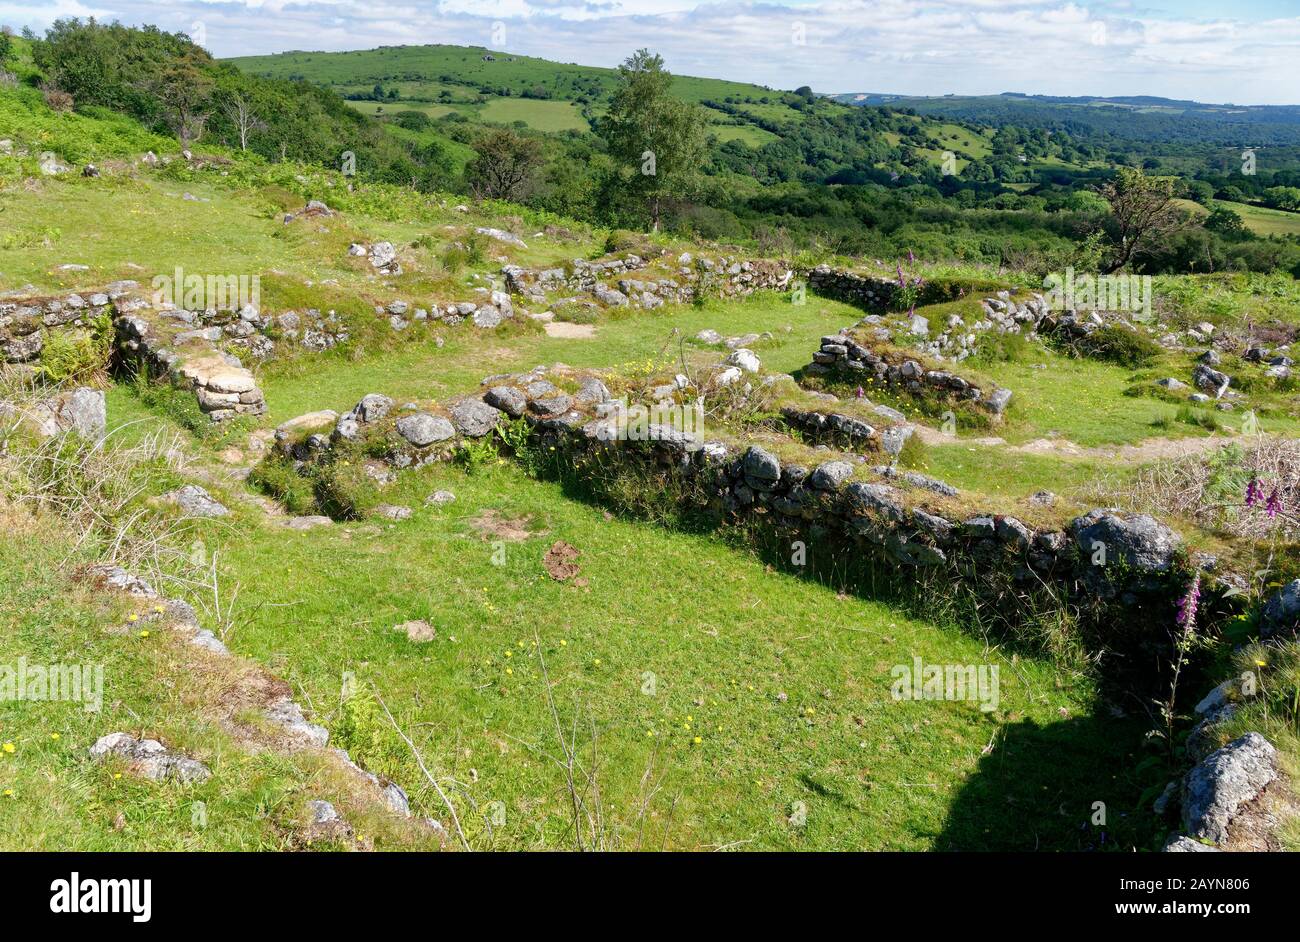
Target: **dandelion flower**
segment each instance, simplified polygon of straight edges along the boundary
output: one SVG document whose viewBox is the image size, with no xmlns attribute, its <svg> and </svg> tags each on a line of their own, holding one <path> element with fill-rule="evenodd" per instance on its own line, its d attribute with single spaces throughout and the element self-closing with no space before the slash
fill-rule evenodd
<svg viewBox="0 0 1300 942">
<path fill-rule="evenodd" d="M 16 750 L 16 748 L 12 742 L 5 742 L 1 748 L 5 754 L 13 754 Z"/>
<path fill-rule="evenodd" d="M 567 640 L 563 639 L 560 642 L 560 646 L 565 647 L 563 646 L 567 646 Z"/>
<path fill-rule="evenodd" d="M 127 617 L 128 622 L 134 623 L 138 621 L 139 617 L 136 613 L 132 613 Z"/>
<path fill-rule="evenodd" d="M 150 635 L 150 631 L 146 629 L 139 632 L 139 637 L 144 638 L 148 638 Z"/>
<path fill-rule="evenodd" d="M 12 789 L 4 789 L 3 793 L 2 793 L 4 797 L 13 797 L 14 793 Z"/>
<path fill-rule="evenodd" d="M 508 675 L 512 675 L 514 673 L 513 672 L 512 668 L 507 668 L 506 670 L 506 674 Z"/>
<path fill-rule="evenodd" d="M 695 736 L 693 740 L 693 743 L 697 745 L 701 743 L 703 739 L 699 736 Z"/>
<path fill-rule="evenodd" d="M 61 738 L 61 734 L 57 732 L 50 733 L 50 740 L 57 741 Z"/>
</svg>

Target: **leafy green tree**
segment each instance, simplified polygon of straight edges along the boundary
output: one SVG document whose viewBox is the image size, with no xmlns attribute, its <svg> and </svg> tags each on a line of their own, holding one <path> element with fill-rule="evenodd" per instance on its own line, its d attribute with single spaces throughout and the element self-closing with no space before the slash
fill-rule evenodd
<svg viewBox="0 0 1300 942">
<path fill-rule="evenodd" d="M 210 75 L 200 69 L 199 64 L 190 58 L 175 60 L 163 70 L 156 83 L 157 93 L 164 106 L 164 115 L 169 125 L 182 143 L 187 145 L 201 138 L 212 111 L 212 95 L 215 88 L 215 81 Z"/>
<path fill-rule="evenodd" d="M 619 67 L 620 84 L 600 128 L 616 167 L 615 185 L 645 207 L 653 230 L 658 231 L 665 201 L 685 199 L 689 195 L 707 153 L 707 119 L 701 107 L 675 99 L 671 93 L 672 75 L 665 69 L 662 57 L 643 49 L 638 51 Z"/>
<path fill-rule="evenodd" d="M 1169 179 L 1149 177 L 1140 169 L 1119 166 L 1114 179 L 1101 187 L 1100 193 L 1110 206 L 1111 212 L 1108 229 L 1112 244 L 1107 272 L 1112 273 L 1124 268 L 1162 239 L 1186 227 L 1189 215 L 1175 201 L 1173 181 Z"/>
<path fill-rule="evenodd" d="M 501 128 L 484 133 L 474 144 L 476 155 L 465 168 L 466 184 L 477 197 L 521 202 L 533 192 L 544 160 L 541 145 L 536 139 L 524 136 L 510 129 Z"/>
<path fill-rule="evenodd" d="M 1216 207 L 1208 215 L 1203 224 L 1206 229 L 1228 236 L 1245 234 L 1247 231 L 1241 216 L 1231 210 L 1223 207 Z"/>
<path fill-rule="evenodd" d="M 1300 209 L 1300 188 L 1289 186 L 1278 186 L 1269 188 L 1264 191 L 1265 200 L 1271 206 L 1286 210 L 1293 210 Z"/>
</svg>

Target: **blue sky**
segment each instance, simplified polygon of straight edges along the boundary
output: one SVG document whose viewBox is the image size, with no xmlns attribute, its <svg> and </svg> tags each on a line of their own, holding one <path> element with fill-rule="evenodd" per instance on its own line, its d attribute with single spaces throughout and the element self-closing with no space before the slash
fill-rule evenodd
<svg viewBox="0 0 1300 942">
<path fill-rule="evenodd" d="M 1243 104 L 1300 104 L 1300 0 L 878 0 L 0 0 L 0 23 L 41 29 L 57 16 L 88 15 L 194 33 L 217 56 L 275 52 L 290 49 L 353 49 L 436 42 L 482 45 L 570 62 L 610 66 L 643 45 L 660 52 L 675 72 L 737 79 L 789 89 L 806 83 L 821 92 L 865 91 L 928 94 L 984 94 L 1008 91 L 1061 95 L 1151 95 Z"/>
</svg>

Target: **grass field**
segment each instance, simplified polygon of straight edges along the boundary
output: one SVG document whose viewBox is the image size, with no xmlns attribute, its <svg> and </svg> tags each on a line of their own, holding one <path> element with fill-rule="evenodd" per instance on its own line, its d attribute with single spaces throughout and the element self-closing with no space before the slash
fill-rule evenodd
<svg viewBox="0 0 1300 942">
<path fill-rule="evenodd" d="M 1228 201 L 1216 200 L 1216 205 L 1238 214 L 1249 229 L 1258 235 L 1266 236 L 1273 235 L 1300 235 L 1300 213 L 1290 212 Z"/>
<path fill-rule="evenodd" d="M 345 671 L 380 694 L 435 768 L 459 781 L 493 826 L 464 813 L 475 846 L 541 848 L 572 846 L 563 775 L 547 757 L 559 750 L 543 686 L 543 665 L 563 721 L 580 714 L 584 753 L 595 739 L 602 757 L 601 789 L 613 845 L 629 848 L 877 849 L 1081 847 L 1100 840 L 1083 822 L 1096 795 L 1121 808 L 1134 808 L 1142 782 L 1114 767 L 1131 765 L 1136 729 L 1090 721 L 1091 688 L 1044 662 L 1006 656 L 953 629 L 916 620 L 891 607 L 780 573 L 718 540 L 617 518 L 505 465 L 470 474 L 445 466 L 403 476 L 384 498 L 418 507 L 433 489 L 450 489 L 458 499 L 395 526 L 361 522 L 293 535 L 250 511 L 205 533 L 238 591 L 240 614 L 230 645 L 283 674 L 333 727 L 342 727 L 336 705 Z M 891 667 L 918 656 L 931 663 L 1000 663 L 1003 676 L 998 711 L 986 714 L 970 703 L 898 703 L 890 697 Z M 342 742 L 370 767 L 403 781 L 419 781 L 412 759 L 390 735 Z M 539 557 L 558 538 L 580 548 L 584 587 L 559 585 L 544 574 Z M 391 628 L 416 617 L 437 627 L 436 640 L 416 646 Z M 128 392 L 115 390 L 111 406 L 115 422 L 146 418 Z M 660 790 L 641 813 L 647 767 Z M 415 803 L 437 814 L 436 797 L 416 788 Z M 1121 825 L 1111 836 L 1145 842 L 1150 837 Z M 501 520 L 518 533 L 498 544 Z M 998 763 L 983 758 L 989 743 L 998 743 Z M 1005 817 L 1008 800 L 1018 808 L 1015 827 Z"/>
<path fill-rule="evenodd" d="M 508 124 L 521 121 L 536 130 L 547 132 L 555 132 L 569 130 L 589 131 L 589 125 L 572 102 L 497 98 L 488 102 L 480 112 L 484 120 L 496 123 Z"/>
<path fill-rule="evenodd" d="M 583 761 L 597 762 L 608 847 L 688 849 L 1079 849 L 1152 847 L 1163 829 L 1141 800 L 1162 774 L 1145 759 L 1141 711 L 1119 707 L 1079 662 L 1004 647 L 936 600 L 924 619 L 878 585 L 806 578 L 731 536 L 622 517 L 572 485 L 532 477 L 505 459 L 424 466 L 378 488 L 384 501 L 414 510 L 400 523 L 366 517 L 299 532 L 283 527 L 284 510 L 237 476 L 279 422 L 319 409 L 347 410 L 369 392 L 417 402 L 476 390 L 484 376 L 552 363 L 631 370 L 651 363 L 672 371 L 681 356 L 713 356 L 691 340 L 701 330 L 772 333 L 753 345 L 768 373 L 793 373 L 808 363 L 821 337 L 860 320 L 860 309 L 814 296 L 798 306 L 782 293 L 598 314 L 591 337 L 551 336 L 523 316 L 493 332 L 421 323 L 396 336 L 374 304 L 462 297 L 500 272 L 504 259 L 535 267 L 603 253 L 604 234 L 561 219 L 576 235 L 534 235 L 556 219 L 488 203 L 458 213 L 453 197 L 319 184 L 295 167 L 255 173 L 234 162 L 226 177 L 180 169 L 46 179 L 0 191 L 0 211 L 37 234 L 0 247 L 0 288 L 72 289 L 175 270 L 257 273 L 264 278 L 263 311 L 336 307 L 359 328 L 351 345 L 325 354 L 284 354 L 258 370 L 268 415 L 200 435 L 123 384 L 107 390 L 109 421 L 130 442 L 159 427 L 179 437 L 170 465 L 139 476 L 142 508 L 182 480 L 198 480 L 233 512 L 224 520 L 192 521 L 185 535 L 218 561 L 231 650 L 285 680 L 308 710 L 358 762 L 406 786 L 420 815 L 445 816 L 415 757 L 369 698 L 377 694 L 450 789 L 475 847 L 563 849 L 575 845 L 555 723 L 576 724 Z M 220 691 L 169 638 L 115 630 L 132 614 L 123 600 L 90 597 L 65 579 L 96 547 L 72 550 L 65 525 L 28 521 L 1 504 L 0 591 L 14 603 L 0 617 L 0 662 L 23 655 L 104 662 L 114 693 L 104 716 L 21 705 L 0 715 L 0 794 L 0 840 L 7 846 L 251 849 L 294 847 L 293 826 L 308 798 L 351 799 L 311 762 L 241 750 L 211 711 Z M 1030 342 L 1013 358 L 965 364 L 1016 393 L 1003 425 L 958 427 L 958 437 L 917 448 L 907 460 L 961 489 L 960 501 L 990 513 L 1019 513 L 1033 491 L 1055 490 L 1063 516 L 1098 474 L 1129 474 L 1141 461 L 1114 462 L 1108 448 L 1205 435 L 1204 427 L 1177 420 L 1182 403 L 1125 393 L 1162 375 L 1189 377 L 1194 354 L 1168 351 L 1142 370 L 1064 356 Z M 153 732 L 213 766 L 213 782 L 186 792 L 119 779 L 84 758 L 89 742 L 116 728 Z M 1221 275 L 1161 282 L 1162 317 L 1233 323 L 1294 304 L 1293 284 Z M 999 704 L 986 712 L 970 701 L 900 701 L 891 696 L 892 669 L 926 663 L 998 667 Z M 527 250 L 495 244 L 451 271 L 441 252 L 480 225 L 514 228 L 528 239 Z M 406 274 L 384 280 L 346 253 L 349 243 L 383 239 L 399 247 Z M 1298 432 L 1294 395 L 1259 387 L 1266 431 Z M 547 575 L 541 556 L 558 539 L 578 549 L 583 581 L 564 584 Z M 284 224 L 307 190 L 342 209 L 339 215 Z M 373 847 L 412 847 L 409 835 L 355 813 Z M 919 311 L 935 323 L 979 305 L 970 298 Z M 187 825 L 196 798 L 220 824 L 197 832 Z M 436 635 L 420 643 L 393 628 L 420 618 Z M 1088 822 L 1096 800 L 1112 809 L 1105 834 Z M 750 417 L 769 436 L 782 435 L 775 412 Z M 451 504 L 425 503 L 440 488 L 457 495 Z M 1073 449 L 1021 447 L 1044 439 Z"/>
</svg>

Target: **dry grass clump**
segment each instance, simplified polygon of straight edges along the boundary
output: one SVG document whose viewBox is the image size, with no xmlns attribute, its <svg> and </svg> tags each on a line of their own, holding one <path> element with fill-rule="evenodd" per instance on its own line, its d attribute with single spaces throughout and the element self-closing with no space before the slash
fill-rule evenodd
<svg viewBox="0 0 1300 942">
<path fill-rule="evenodd" d="M 1101 477 L 1084 489 L 1083 499 L 1128 510 L 1191 520 L 1204 527 L 1249 540 L 1300 537 L 1300 439 L 1258 436 L 1245 445 L 1232 443 L 1210 453 L 1163 460 L 1141 469 L 1133 478 Z"/>
</svg>

